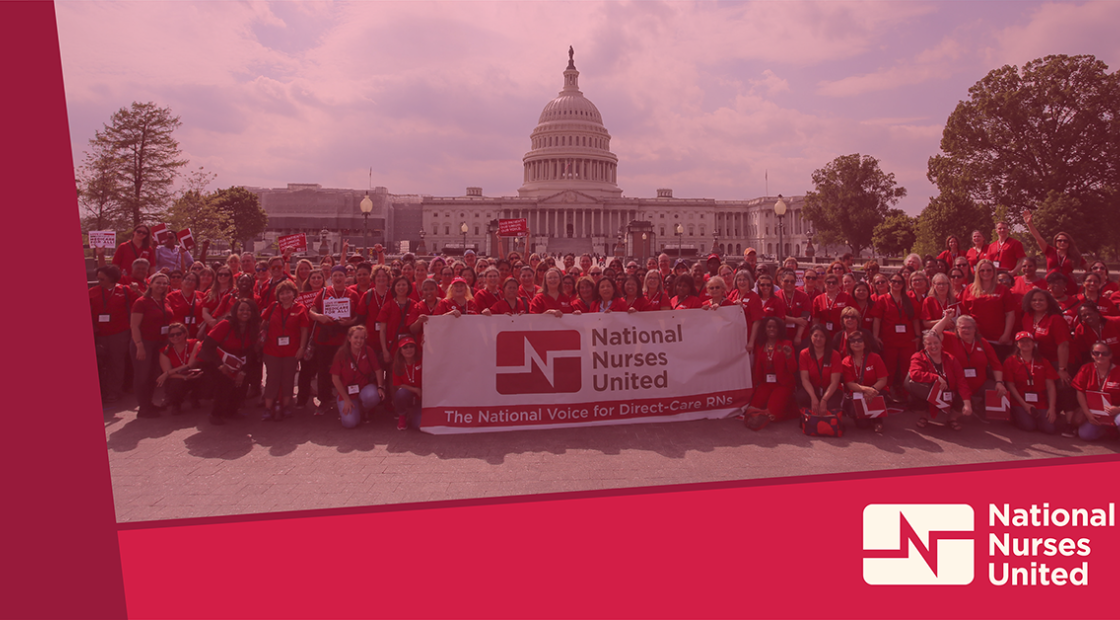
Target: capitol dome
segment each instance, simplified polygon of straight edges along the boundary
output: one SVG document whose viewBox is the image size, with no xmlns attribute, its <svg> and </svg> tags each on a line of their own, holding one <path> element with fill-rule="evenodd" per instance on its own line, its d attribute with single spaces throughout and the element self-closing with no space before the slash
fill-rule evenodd
<svg viewBox="0 0 1120 620">
<path fill-rule="evenodd" d="M 571 189 L 597 196 L 622 196 L 616 180 L 618 158 L 610 150 L 610 135 L 596 106 L 582 94 L 578 86 L 578 73 L 574 64 L 574 52 L 570 47 L 568 65 L 564 73 L 564 86 L 556 98 L 546 104 L 530 137 L 532 150 L 524 155 L 524 180 L 518 194 L 523 197 L 543 197 Z"/>
</svg>

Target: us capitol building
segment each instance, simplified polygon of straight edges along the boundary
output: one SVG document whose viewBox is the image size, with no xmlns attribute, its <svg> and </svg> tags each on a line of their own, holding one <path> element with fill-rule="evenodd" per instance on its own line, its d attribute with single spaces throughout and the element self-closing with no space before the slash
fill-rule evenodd
<svg viewBox="0 0 1120 620">
<path fill-rule="evenodd" d="M 571 48 L 561 91 L 546 104 L 530 137 L 531 150 L 523 156 L 522 183 L 517 196 L 485 196 L 480 187 L 468 187 L 464 196 L 442 197 L 390 193 L 382 186 L 368 193 L 373 206 L 368 218 L 369 237 L 362 237 L 367 224 L 360 206 L 367 191 L 323 188 L 317 184 L 291 184 L 281 189 L 247 188 L 258 194 L 270 220 L 263 241 L 270 243 L 279 235 L 305 232 L 321 252 L 338 252 L 342 238 L 350 241 L 351 247 L 363 246 L 363 238 L 397 249 L 461 255 L 465 248 L 496 255 L 495 243 L 513 244 L 514 239 L 496 237 L 497 219 L 526 218 L 530 233 L 529 252 L 618 254 L 644 258 L 663 252 L 687 256 L 708 255 L 715 247 L 721 255 L 741 256 L 744 248 L 755 247 L 759 253 L 804 256 L 813 231 L 801 215 L 803 196 L 784 198 L 789 210 L 783 220 L 783 251 L 778 252 L 778 218 L 773 211 L 778 197 L 731 200 L 674 197 L 671 189 L 658 189 L 656 198 L 625 197 L 618 183 L 619 158 L 610 150 L 611 137 L 596 106 L 581 91 Z"/>
</svg>

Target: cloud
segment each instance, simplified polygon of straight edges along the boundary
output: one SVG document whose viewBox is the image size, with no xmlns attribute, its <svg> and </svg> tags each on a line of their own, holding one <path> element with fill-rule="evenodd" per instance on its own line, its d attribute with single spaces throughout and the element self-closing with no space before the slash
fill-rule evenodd
<svg viewBox="0 0 1120 620">
<path fill-rule="evenodd" d="M 986 57 L 990 64 L 997 66 L 1008 64 L 1022 66 L 1032 60 L 1052 54 L 1092 54 L 1109 65 L 1115 71 L 1120 63 L 1120 39 L 1117 35 L 1117 29 L 1120 24 L 1120 2 L 1088 2 L 1082 3 L 1062 2 L 1044 4 L 1031 10 L 1025 23 L 1008 26 L 994 33 L 992 38 L 998 44 L 985 49 Z"/>
<path fill-rule="evenodd" d="M 920 52 L 913 59 L 900 62 L 894 66 L 869 73 L 847 77 L 837 80 L 820 82 L 817 94 L 830 97 L 853 97 L 869 93 L 896 89 L 945 78 L 951 75 L 957 70 L 956 63 L 965 52 L 963 45 L 953 37 L 946 37 L 935 46 Z"/>
</svg>

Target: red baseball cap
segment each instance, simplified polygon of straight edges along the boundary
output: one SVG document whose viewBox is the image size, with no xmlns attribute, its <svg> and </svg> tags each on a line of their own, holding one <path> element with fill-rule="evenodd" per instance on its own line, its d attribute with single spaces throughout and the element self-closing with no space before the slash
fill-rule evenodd
<svg viewBox="0 0 1120 620">
<path fill-rule="evenodd" d="M 1034 340 L 1034 335 L 1027 331 L 1019 331 L 1015 336 L 1014 340 L 1017 342 L 1024 339 L 1029 339 Z"/>
<path fill-rule="evenodd" d="M 418 345 L 414 337 L 410 335 L 405 335 L 398 340 L 395 348 L 398 350 L 409 344 L 414 345 Z"/>
</svg>

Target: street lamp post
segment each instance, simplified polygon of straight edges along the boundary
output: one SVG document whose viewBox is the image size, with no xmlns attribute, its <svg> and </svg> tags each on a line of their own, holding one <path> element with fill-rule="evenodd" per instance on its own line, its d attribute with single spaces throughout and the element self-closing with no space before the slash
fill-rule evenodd
<svg viewBox="0 0 1120 620">
<path fill-rule="evenodd" d="M 424 240 L 426 233 L 424 229 L 419 229 L 419 236 L 420 240 L 418 248 L 416 249 L 416 253 L 419 257 L 426 254 L 426 249 L 424 244 Z"/>
<path fill-rule="evenodd" d="M 678 238 L 678 259 L 683 258 L 683 236 L 684 230 L 682 225 L 679 222 L 675 227 L 675 234 Z"/>
<path fill-rule="evenodd" d="M 779 239 L 778 250 L 775 256 L 779 265 L 782 265 L 783 243 L 783 220 L 789 208 L 780 193 L 778 199 L 774 206 L 774 212 L 778 219 L 778 229 Z"/>
<path fill-rule="evenodd" d="M 363 253 L 367 255 L 369 251 L 368 236 L 368 220 L 373 208 L 373 203 L 367 191 L 367 193 L 360 203 L 360 209 L 362 213 L 364 221 L 363 243 L 364 247 Z"/>
<path fill-rule="evenodd" d="M 466 243 L 466 237 L 469 230 L 468 224 L 465 222 L 463 222 L 460 227 L 460 229 L 463 239 L 463 253 L 464 257 L 467 248 Z"/>
</svg>

